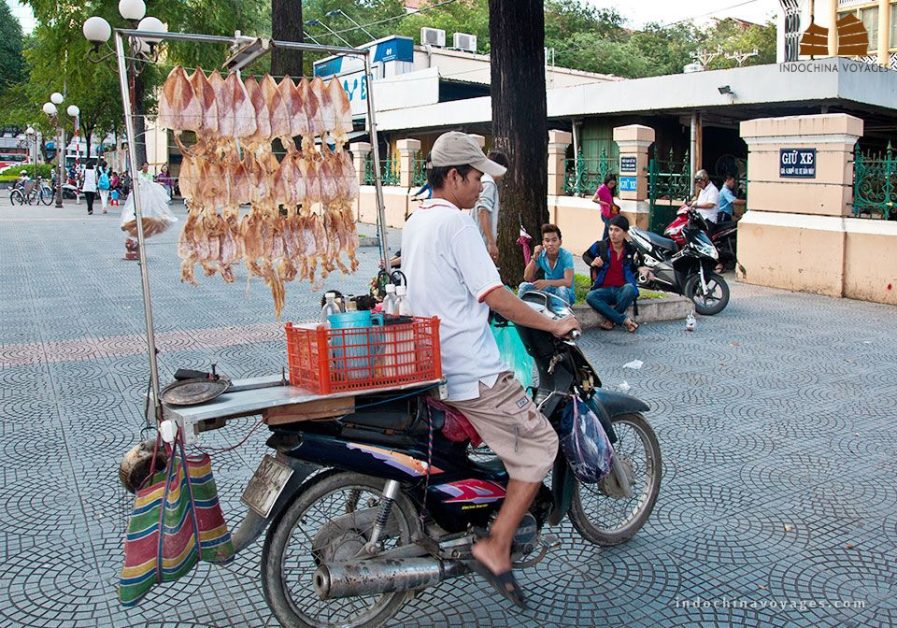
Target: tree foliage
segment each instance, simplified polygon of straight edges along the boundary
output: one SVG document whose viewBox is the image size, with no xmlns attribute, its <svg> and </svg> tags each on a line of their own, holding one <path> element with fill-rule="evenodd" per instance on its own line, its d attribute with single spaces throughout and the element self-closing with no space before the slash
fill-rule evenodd
<svg viewBox="0 0 897 628">
<path fill-rule="evenodd" d="M 0 95 L 10 86 L 19 83 L 25 78 L 25 61 L 22 53 L 23 47 L 23 37 L 21 27 L 6 3 L 2 2 L 0 6 Z"/>
</svg>

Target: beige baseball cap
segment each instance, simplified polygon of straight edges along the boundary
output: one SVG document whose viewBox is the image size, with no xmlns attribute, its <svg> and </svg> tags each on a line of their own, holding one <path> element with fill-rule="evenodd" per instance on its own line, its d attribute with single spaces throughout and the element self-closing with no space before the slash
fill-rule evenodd
<svg viewBox="0 0 897 628">
<path fill-rule="evenodd" d="M 470 135 L 462 132 L 452 131 L 442 135 L 436 140 L 430 153 L 430 162 L 432 166 L 441 167 L 468 165 L 482 172 L 495 177 L 504 175 L 507 169 L 503 166 L 486 158 L 480 147 Z"/>
</svg>

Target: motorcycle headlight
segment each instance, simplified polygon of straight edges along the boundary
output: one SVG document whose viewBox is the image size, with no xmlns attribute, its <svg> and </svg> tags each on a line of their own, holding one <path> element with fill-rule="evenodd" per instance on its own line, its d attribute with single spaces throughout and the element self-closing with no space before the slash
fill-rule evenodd
<svg viewBox="0 0 897 628">
<path fill-rule="evenodd" d="M 716 248 L 709 239 L 702 233 L 693 240 L 692 244 L 700 254 L 716 260 L 718 259 L 718 252 Z"/>
</svg>

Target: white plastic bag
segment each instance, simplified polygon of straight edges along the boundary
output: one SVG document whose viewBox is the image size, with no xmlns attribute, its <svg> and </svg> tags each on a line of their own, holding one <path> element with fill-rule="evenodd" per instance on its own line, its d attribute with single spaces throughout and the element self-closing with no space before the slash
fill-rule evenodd
<svg viewBox="0 0 897 628">
<path fill-rule="evenodd" d="M 159 184 L 139 178 L 136 179 L 141 199 L 141 206 L 144 237 L 150 237 L 165 231 L 178 220 L 170 210 L 168 203 L 169 199 L 165 188 Z M 121 229 L 128 232 L 132 237 L 137 237 L 137 225 L 135 217 L 134 200 L 135 195 L 132 191 L 122 209 L 121 220 Z"/>
</svg>

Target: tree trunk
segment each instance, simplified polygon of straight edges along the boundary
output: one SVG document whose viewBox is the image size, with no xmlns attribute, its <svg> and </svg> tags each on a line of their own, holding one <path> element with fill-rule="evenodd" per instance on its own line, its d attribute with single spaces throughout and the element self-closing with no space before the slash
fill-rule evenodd
<svg viewBox="0 0 897 628">
<path fill-rule="evenodd" d="M 304 42 L 302 4 L 301 0 L 272 0 L 272 38 L 279 41 Z M 288 75 L 296 78 L 303 76 L 303 55 L 301 51 L 295 50 L 285 50 L 274 47 L 271 58 L 271 74 L 277 77 Z"/>
<path fill-rule="evenodd" d="M 489 0 L 490 19 L 492 127 L 494 147 L 502 150 L 509 156 L 510 166 L 500 188 L 501 208 L 499 215 L 498 240 L 500 266 L 504 282 L 514 287 L 522 281 L 524 265 L 520 247 L 516 244 L 521 223 L 535 240 L 534 245 L 541 242 L 540 226 L 548 221 L 547 200 L 547 113 L 544 58 L 544 0 Z"/>
</svg>

